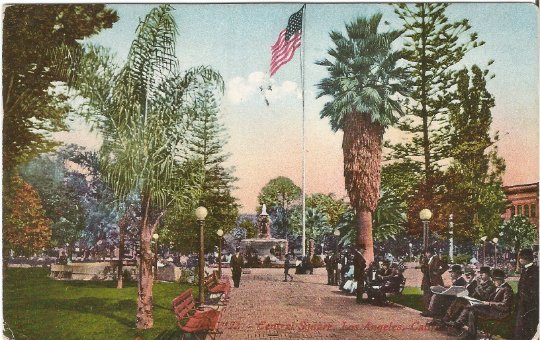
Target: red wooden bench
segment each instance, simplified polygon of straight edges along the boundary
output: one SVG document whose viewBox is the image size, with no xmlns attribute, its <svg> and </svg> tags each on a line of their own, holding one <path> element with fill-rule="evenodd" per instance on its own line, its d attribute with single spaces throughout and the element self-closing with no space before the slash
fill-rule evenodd
<svg viewBox="0 0 540 340">
<path fill-rule="evenodd" d="M 215 339 L 216 335 L 221 333 L 218 329 L 218 325 L 221 318 L 221 312 L 214 309 L 197 308 L 193 299 L 192 293 L 192 289 L 188 289 L 172 301 L 172 308 L 177 320 L 177 325 L 183 332 L 181 339 L 184 339 L 186 332 L 194 335 L 196 339 L 205 339 L 206 335 L 210 336 L 211 339 Z"/>
<path fill-rule="evenodd" d="M 223 277 L 220 281 L 214 273 L 205 278 L 204 281 L 205 290 L 207 293 L 208 300 L 216 302 L 218 304 L 225 305 L 228 301 L 231 288 L 230 281 L 227 277 Z M 212 295 L 216 295 L 218 298 L 211 298 Z"/>
</svg>

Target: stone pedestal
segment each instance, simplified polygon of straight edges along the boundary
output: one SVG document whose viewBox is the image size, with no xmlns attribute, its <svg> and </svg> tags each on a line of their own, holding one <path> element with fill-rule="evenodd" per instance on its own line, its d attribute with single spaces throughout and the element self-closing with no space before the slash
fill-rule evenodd
<svg viewBox="0 0 540 340">
<path fill-rule="evenodd" d="M 273 246 L 279 247 L 281 243 L 286 245 L 283 249 L 287 250 L 287 241 L 284 239 L 275 239 L 272 238 L 268 239 L 245 239 L 240 242 L 240 246 L 241 250 L 245 255 L 246 249 L 251 248 L 256 250 L 259 257 L 264 257 L 272 255 L 270 251 Z"/>
</svg>

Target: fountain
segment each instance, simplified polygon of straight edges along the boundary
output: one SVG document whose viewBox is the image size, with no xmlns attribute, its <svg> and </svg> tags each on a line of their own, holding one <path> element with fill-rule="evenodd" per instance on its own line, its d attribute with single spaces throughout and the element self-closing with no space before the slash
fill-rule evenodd
<svg viewBox="0 0 540 340">
<path fill-rule="evenodd" d="M 281 251 L 281 257 L 288 252 L 288 242 L 284 239 L 276 239 L 271 236 L 271 221 L 266 210 L 266 206 L 264 203 L 261 212 L 257 219 L 257 225 L 258 229 L 257 238 L 245 239 L 240 242 L 241 251 L 245 253 L 248 248 L 256 250 L 259 257 L 264 258 L 272 255 L 270 251 L 274 246 L 274 249 L 279 248 Z"/>
</svg>

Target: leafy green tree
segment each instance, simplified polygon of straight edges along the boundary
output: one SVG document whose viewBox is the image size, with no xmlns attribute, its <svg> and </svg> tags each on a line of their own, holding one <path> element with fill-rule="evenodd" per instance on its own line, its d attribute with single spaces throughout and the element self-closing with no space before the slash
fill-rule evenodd
<svg viewBox="0 0 540 340">
<path fill-rule="evenodd" d="M 103 29 L 111 27 L 118 19 L 116 12 L 108 8 L 103 4 L 64 4 L 60 5 L 14 4 L 6 7 L 4 12 L 3 29 L 2 77 L 3 87 L 3 150 L 4 178 L 17 166 L 41 153 L 50 151 L 58 144 L 51 139 L 51 132 L 64 130 L 68 127 L 63 123 L 69 107 L 62 104 L 63 97 L 55 96 L 53 92 L 47 91 L 53 81 L 67 80 L 53 72 L 54 57 L 50 53 L 53 48 L 65 44 L 71 46 L 78 45 L 79 40 L 97 33 Z"/>
<path fill-rule="evenodd" d="M 450 94 L 455 84 L 456 66 L 470 50 L 484 44 L 475 33 L 467 34 L 471 27 L 467 19 L 450 23 L 445 13 L 448 4 L 440 3 L 429 3 L 407 4 L 394 5 L 395 11 L 403 23 L 404 35 L 404 46 L 402 54 L 406 62 L 406 69 L 411 78 L 409 102 L 405 107 L 406 115 L 395 125 L 409 137 L 406 142 L 385 145 L 393 149 L 388 158 L 402 160 L 407 158 L 407 164 L 417 167 L 416 162 L 422 165 L 428 201 L 432 192 L 430 186 L 433 182 L 432 178 L 439 169 L 442 161 L 450 156 L 445 152 L 449 137 L 448 111 L 451 98 Z"/>
<path fill-rule="evenodd" d="M 334 194 L 328 194 L 316 193 L 306 197 L 306 208 L 311 208 L 315 209 L 319 212 L 324 214 L 328 224 L 331 228 L 334 228 L 338 222 L 341 216 L 347 209 L 347 205 L 343 199 L 336 199 Z"/>
<path fill-rule="evenodd" d="M 516 258 L 520 250 L 531 246 L 538 243 L 538 227 L 529 221 L 527 217 L 519 215 L 515 215 L 511 219 L 500 225 L 498 237 L 501 245 L 512 249 L 516 253 Z M 518 262 L 515 266 L 519 266 Z"/>
<path fill-rule="evenodd" d="M 8 251 L 12 250 L 17 254 L 29 256 L 49 246 L 51 234 L 50 229 L 50 220 L 45 216 L 40 197 L 38 193 L 34 188 L 19 177 L 11 177 L 9 184 L 9 190 L 4 190 L 3 194 L 7 197 L 8 204 L 4 205 L 2 234 L 3 244 L 3 256 L 7 259 Z"/>
<path fill-rule="evenodd" d="M 153 281 L 153 259 L 151 239 L 168 208 L 181 206 L 187 211 L 193 211 L 200 199 L 203 178 L 199 162 L 181 161 L 185 153 L 186 132 L 190 121 L 196 115 L 195 104 L 201 89 L 207 86 L 216 86 L 219 90 L 223 90 L 223 80 L 219 74 L 207 67 L 197 67 L 183 72 L 179 71 L 175 48 L 177 30 L 170 5 L 161 5 L 150 12 L 139 25 L 125 64 L 118 70 L 111 62 L 112 58 L 101 48 L 90 46 L 78 61 L 78 68 L 72 84 L 88 100 L 91 107 L 88 117 L 103 135 L 104 140 L 100 152 L 102 169 L 108 184 L 120 199 L 125 201 L 131 193 L 140 196 L 141 215 L 140 236 L 140 251 L 137 310 L 137 329 L 147 329 L 153 327 L 152 295 Z"/>
<path fill-rule="evenodd" d="M 331 127 L 334 131 L 343 130 L 343 147 L 345 185 L 352 205 L 356 212 L 357 224 L 356 245 L 367 248 L 366 257 L 368 261 L 373 260 L 372 215 L 377 206 L 379 195 L 383 135 L 386 128 L 397 121 L 396 113 L 401 114 L 400 104 L 394 95 L 406 93 L 404 70 L 396 65 L 401 56 L 400 52 L 391 52 L 391 44 L 401 35 L 400 31 L 391 30 L 387 32 L 379 33 L 378 28 L 383 15 L 377 14 L 368 19 L 360 17 L 346 26 L 346 36 L 334 30 L 329 34 L 336 47 L 327 50 L 332 60 L 324 59 L 316 63 L 326 67 L 330 75 L 318 84 L 319 90 L 318 97 L 328 96 L 332 99 L 326 103 L 320 114 L 321 118 L 329 118 Z"/>
<path fill-rule="evenodd" d="M 498 156 L 497 151 L 498 134 L 496 131 L 493 138 L 490 134 L 492 119 L 491 109 L 495 104 L 494 99 L 486 87 L 487 70 L 483 71 L 477 66 L 473 65 L 470 73 L 466 68 L 457 73 L 457 86 L 449 113 L 451 133 L 450 138 L 450 155 L 454 158 L 448 170 L 451 185 L 447 185 L 450 201 L 456 222 L 475 227 L 479 233 L 473 236 L 490 234 L 500 225 L 500 213 L 505 209 L 506 197 L 502 189 L 502 178 L 505 168 L 504 160 Z"/>
<path fill-rule="evenodd" d="M 258 201 L 260 205 L 259 212 L 262 207 L 262 205 L 266 203 L 267 211 L 271 218 L 273 227 L 276 232 L 274 236 L 285 237 L 289 234 L 291 227 L 290 218 L 291 210 L 294 205 L 298 204 L 298 201 L 301 196 L 301 188 L 294 184 L 294 182 L 286 177 L 280 176 L 270 180 L 261 190 L 258 196 Z"/>
</svg>

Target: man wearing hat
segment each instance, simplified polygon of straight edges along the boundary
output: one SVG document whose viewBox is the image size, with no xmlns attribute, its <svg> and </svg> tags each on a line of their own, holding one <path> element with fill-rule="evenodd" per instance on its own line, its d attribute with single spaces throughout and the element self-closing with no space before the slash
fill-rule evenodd
<svg viewBox="0 0 540 340">
<path fill-rule="evenodd" d="M 489 300 L 482 303 L 466 306 L 456 321 L 450 324 L 459 329 L 460 328 L 463 330 L 460 335 L 462 339 L 476 339 L 477 331 L 476 323 L 478 317 L 489 320 L 496 320 L 503 319 L 509 316 L 511 313 L 513 302 L 513 292 L 511 287 L 505 280 L 506 276 L 503 270 L 498 269 L 494 269 L 492 273 L 493 280 L 496 287 L 495 292 L 490 296 Z"/>
<path fill-rule="evenodd" d="M 470 268 L 466 268 L 464 276 L 465 276 L 466 283 L 467 282 L 465 287 L 467 288 L 469 297 L 470 296 L 472 296 L 478 284 L 478 282 L 475 277 L 475 273 L 474 269 Z"/>
<path fill-rule="evenodd" d="M 456 295 L 445 295 L 443 291 L 435 292 L 432 286 L 432 290 L 435 294 L 432 295 L 428 309 L 428 311 L 424 314 L 435 318 L 439 318 L 443 317 L 446 312 L 451 304 L 456 298 Z M 449 272 L 451 276 L 452 282 L 451 286 L 465 287 L 467 283 L 463 276 L 463 271 L 461 265 L 457 264 L 451 266 Z M 442 288 L 440 285 L 438 288 Z"/>
<path fill-rule="evenodd" d="M 363 296 L 365 289 L 364 285 L 365 279 L 365 272 L 367 263 L 363 255 L 364 250 L 363 246 L 355 248 L 354 257 L 353 262 L 354 260 L 354 277 L 357 283 L 356 298 L 356 303 L 363 303 Z"/>
<path fill-rule="evenodd" d="M 430 314 L 428 310 L 432 295 L 431 288 L 433 286 L 443 286 L 442 274 L 448 269 L 448 265 L 444 262 L 440 260 L 439 256 L 434 251 L 433 247 L 428 247 L 420 260 L 420 269 L 423 274 L 421 287 L 423 294 L 424 311 L 420 314 L 423 316 L 429 316 Z"/>
<path fill-rule="evenodd" d="M 242 271 L 242 269 L 244 265 L 244 261 L 243 257 L 240 252 L 240 247 L 236 247 L 236 253 L 232 256 L 231 261 L 232 274 L 234 285 L 234 287 L 238 288 L 239 287 Z"/>
<path fill-rule="evenodd" d="M 326 254 L 324 261 L 326 270 L 327 272 L 327 284 L 329 285 L 333 285 L 334 283 L 333 263 L 333 256 L 331 252 L 327 251 Z"/>
<path fill-rule="evenodd" d="M 532 249 L 522 249 L 519 254 L 518 257 L 521 268 L 521 273 L 518 285 L 516 322 L 514 339 L 532 339 L 535 334 L 537 328 L 539 317 L 539 304 L 538 306 L 539 292 L 538 284 L 539 276 L 539 269 L 534 263 L 534 255 Z"/>
</svg>

